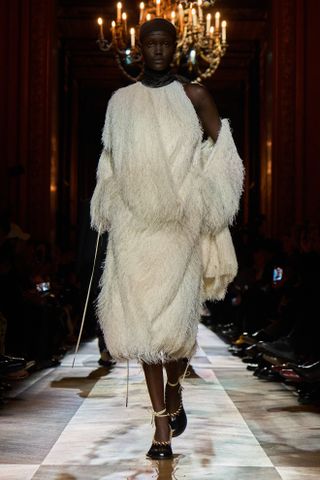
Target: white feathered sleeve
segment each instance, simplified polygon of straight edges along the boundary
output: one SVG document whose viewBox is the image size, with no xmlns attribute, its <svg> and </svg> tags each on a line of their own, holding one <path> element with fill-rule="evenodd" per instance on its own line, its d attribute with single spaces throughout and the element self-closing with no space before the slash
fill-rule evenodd
<svg viewBox="0 0 320 480">
<path fill-rule="evenodd" d="M 113 202 L 112 201 L 116 193 L 116 184 L 113 171 L 112 158 L 112 146 L 111 129 L 112 115 L 113 95 L 109 101 L 107 108 L 104 125 L 102 133 L 102 138 L 103 148 L 100 156 L 96 173 L 96 184 L 90 204 L 91 227 L 97 231 L 99 230 L 99 226 L 101 223 L 101 234 L 110 228 L 112 212 L 111 210 Z"/>
<path fill-rule="evenodd" d="M 214 235 L 218 233 L 228 226 L 232 224 L 239 209 L 240 198 L 243 192 L 244 170 L 242 161 L 238 154 L 231 132 L 228 119 L 222 119 L 220 131 L 216 143 L 210 137 L 201 145 L 201 160 L 200 187 L 202 199 L 202 203 L 204 208 L 203 213 L 202 232 Z"/>
</svg>

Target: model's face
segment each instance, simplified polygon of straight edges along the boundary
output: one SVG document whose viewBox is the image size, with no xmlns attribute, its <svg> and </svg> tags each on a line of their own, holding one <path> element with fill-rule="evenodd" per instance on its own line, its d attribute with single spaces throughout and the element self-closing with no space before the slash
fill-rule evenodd
<svg viewBox="0 0 320 480">
<path fill-rule="evenodd" d="M 151 69 L 160 71 L 165 69 L 169 67 L 174 55 L 176 44 L 172 37 L 169 33 L 162 31 L 155 31 L 148 34 L 144 39 L 141 45 L 142 52 L 145 63 Z"/>
</svg>

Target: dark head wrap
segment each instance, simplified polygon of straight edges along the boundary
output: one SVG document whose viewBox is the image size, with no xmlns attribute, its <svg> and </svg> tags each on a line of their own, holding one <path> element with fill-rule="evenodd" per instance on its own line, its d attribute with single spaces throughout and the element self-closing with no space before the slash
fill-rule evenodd
<svg viewBox="0 0 320 480">
<path fill-rule="evenodd" d="M 177 35 L 177 34 L 175 26 L 169 21 L 165 19 L 157 17 L 151 20 L 145 22 L 141 25 L 140 29 L 140 33 L 139 38 L 141 43 L 145 37 L 150 33 L 154 31 L 164 31 L 170 34 L 175 42 Z"/>
<path fill-rule="evenodd" d="M 175 73 L 173 69 L 169 66 L 166 70 L 157 71 L 150 68 L 145 64 L 143 73 L 141 77 L 141 82 L 146 86 L 154 88 L 161 87 L 169 84 L 176 80 L 182 83 L 189 83 L 190 81 L 186 78 L 182 76 Z M 175 42 L 177 38 L 177 33 L 176 29 L 173 24 L 169 21 L 165 19 L 157 17 L 153 19 L 142 24 L 140 28 L 140 43 L 150 33 L 154 31 L 164 31 L 169 33 L 172 37 Z"/>
</svg>

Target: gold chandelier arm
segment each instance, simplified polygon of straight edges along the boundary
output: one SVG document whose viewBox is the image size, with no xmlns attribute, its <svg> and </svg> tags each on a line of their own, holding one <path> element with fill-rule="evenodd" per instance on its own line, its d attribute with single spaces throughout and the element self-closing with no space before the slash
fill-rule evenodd
<svg viewBox="0 0 320 480">
<path fill-rule="evenodd" d="M 112 42 L 109 42 L 105 39 L 99 39 L 95 42 L 98 44 L 100 50 L 106 52 L 107 52 L 112 48 L 113 44 Z"/>
<path fill-rule="evenodd" d="M 143 74 L 143 68 L 141 64 L 141 70 L 137 77 L 134 77 L 127 72 L 124 68 L 122 64 L 121 59 L 118 53 L 115 53 L 115 58 L 119 68 L 126 77 L 132 81 L 135 82 L 139 81 Z"/>
</svg>

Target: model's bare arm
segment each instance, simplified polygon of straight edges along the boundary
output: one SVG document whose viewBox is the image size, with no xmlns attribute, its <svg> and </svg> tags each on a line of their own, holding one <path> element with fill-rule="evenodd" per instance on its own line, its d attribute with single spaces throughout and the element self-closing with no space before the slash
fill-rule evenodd
<svg viewBox="0 0 320 480">
<path fill-rule="evenodd" d="M 220 118 L 216 105 L 212 96 L 205 86 L 194 84 L 183 85 L 188 96 L 192 102 L 200 120 L 203 127 L 204 132 L 209 136 L 216 142 L 220 130 L 221 124 Z"/>
</svg>

